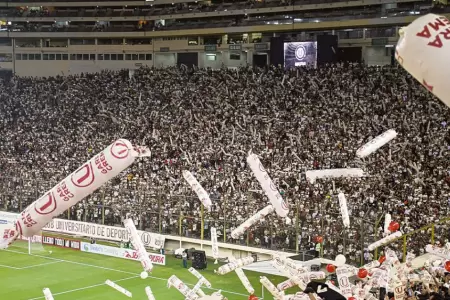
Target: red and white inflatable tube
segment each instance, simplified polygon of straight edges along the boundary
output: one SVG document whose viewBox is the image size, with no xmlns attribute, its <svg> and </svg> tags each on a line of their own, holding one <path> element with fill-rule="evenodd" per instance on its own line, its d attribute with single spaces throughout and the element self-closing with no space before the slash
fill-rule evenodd
<svg viewBox="0 0 450 300">
<path fill-rule="evenodd" d="M 27 237 L 31 237 L 37 233 L 54 218 L 67 210 L 72 206 L 76 204 L 92 193 L 108 181 L 116 176 L 127 168 L 134 162 L 136 157 L 132 144 L 127 140 L 123 139 L 119 139 L 84 164 L 78 169 L 60 182 L 41 197 L 30 205 L 21 213 L 16 222 L 16 228 L 19 234 Z"/>
</svg>

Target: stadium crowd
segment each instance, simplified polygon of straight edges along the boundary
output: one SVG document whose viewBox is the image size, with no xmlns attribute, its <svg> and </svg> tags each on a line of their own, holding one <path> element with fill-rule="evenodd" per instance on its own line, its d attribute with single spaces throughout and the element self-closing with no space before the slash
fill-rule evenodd
<svg viewBox="0 0 450 300">
<path fill-rule="evenodd" d="M 209 238 L 209 227 L 217 226 L 221 240 L 277 249 L 315 250 L 315 238 L 319 235 L 324 238 L 323 255 L 330 258 L 345 251 L 348 260 L 360 263 L 360 257 L 370 261 L 372 254 L 362 250 L 382 236 L 383 217 L 388 211 L 406 234 L 448 216 L 450 200 L 450 158 L 449 110 L 399 67 L 369 67 L 358 64 L 338 64 L 316 68 L 304 68 L 286 71 L 272 67 L 260 70 L 250 68 L 211 70 L 182 67 L 162 69 L 143 68 L 130 75 L 128 70 L 52 78 L 11 78 L 0 81 L 0 206 L 18 212 L 117 138 L 128 138 L 133 144 L 150 146 L 151 158 L 141 159 L 115 180 L 61 217 L 118 225 L 125 214 L 133 216 L 141 228 L 164 233 L 201 237 L 201 205 L 180 174 L 183 169 L 190 170 L 209 193 L 213 202 L 212 212 L 205 211 L 204 238 Z M 249 230 L 249 234 L 238 241 L 233 241 L 229 232 L 268 203 L 259 186 L 246 164 L 246 157 L 249 150 L 258 155 L 290 206 L 289 221 L 272 215 Z M 303 176 L 307 169 L 362 167 L 369 176 L 358 179 L 317 180 L 313 185 Z M 355 149 L 388 129 L 396 129 L 398 137 L 378 151 L 365 159 L 355 159 Z M 431 229 L 424 229 L 407 237 L 408 250 L 419 255 L 430 241 Z M 351 228 L 344 231 L 339 211 L 337 195 L 340 191 L 346 194 L 351 218 Z M 449 240 L 448 226 L 444 223 L 434 229 L 435 241 L 443 245 Z M 396 250 L 402 258 L 402 245 L 400 240 Z"/>
</svg>

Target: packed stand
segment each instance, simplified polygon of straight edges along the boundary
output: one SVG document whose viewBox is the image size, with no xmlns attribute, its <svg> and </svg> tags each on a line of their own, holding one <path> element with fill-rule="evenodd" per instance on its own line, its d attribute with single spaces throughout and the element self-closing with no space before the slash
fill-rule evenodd
<svg viewBox="0 0 450 300">
<path fill-rule="evenodd" d="M 204 238 L 209 238 L 209 227 L 218 227 L 219 241 L 234 242 L 284 250 L 315 250 L 316 236 L 324 237 L 323 256 L 332 257 L 345 252 L 348 260 L 358 262 L 373 255 L 364 250 L 367 245 L 382 237 L 383 215 L 390 211 L 393 220 L 400 222 L 402 232 L 411 232 L 447 216 L 450 202 L 449 110 L 402 70 L 396 67 L 367 67 L 355 64 L 347 66 L 340 65 L 288 71 L 272 68 L 261 70 L 242 68 L 238 70 L 168 69 L 139 69 L 131 79 L 127 71 L 49 78 L 15 78 L 0 82 L 0 161 L 2 171 L 0 181 L 0 206 L 15 211 L 22 209 L 117 138 L 127 138 L 134 144 L 150 146 L 151 159 L 141 160 L 104 188 L 61 217 L 119 225 L 121 217 L 128 214 L 139 220 L 140 228 L 168 234 L 200 237 L 201 228 L 200 203 L 180 174 L 183 169 L 190 170 L 212 197 L 213 207 L 211 212 L 205 211 Z M 239 241 L 233 241 L 229 233 L 247 218 L 267 205 L 267 200 L 245 162 L 249 149 L 257 154 L 290 205 L 289 224 L 273 215 L 254 227 Z M 359 179 L 318 180 L 311 185 L 303 175 L 307 169 L 362 167 L 370 176 Z M 355 159 L 355 149 L 388 129 L 395 129 L 400 135 L 385 147 L 363 160 Z M 427 228 L 408 237 L 409 250 L 418 255 L 430 241 L 431 229 Z M 339 190 L 346 195 L 351 219 L 351 229 L 343 230 L 337 198 Z M 434 231 L 435 240 L 443 244 L 448 240 L 448 226 L 444 224 Z M 396 245 L 400 257 L 403 247 L 400 240 Z"/>
</svg>

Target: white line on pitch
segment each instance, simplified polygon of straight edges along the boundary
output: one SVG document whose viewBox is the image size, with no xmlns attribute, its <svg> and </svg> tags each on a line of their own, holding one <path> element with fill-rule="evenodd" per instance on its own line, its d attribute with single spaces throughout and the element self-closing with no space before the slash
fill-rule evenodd
<svg viewBox="0 0 450 300">
<path fill-rule="evenodd" d="M 54 296 L 59 295 L 71 293 L 73 292 L 85 290 L 101 286 L 105 285 L 105 283 L 100 283 L 102 284 L 98 284 L 85 287 L 81 288 L 74 289 L 62 292 L 57 293 L 53 293 Z M 132 276 L 134 277 L 123 278 L 123 279 L 116 280 L 113 282 L 119 282 L 132 279 L 138 278 L 140 276 Z M 46 297 L 44 296 L 42 296 L 40 297 L 28 299 L 29 300 L 33 300 L 42 299 Z"/>
<path fill-rule="evenodd" d="M 19 270 L 21 269 L 16 267 L 6 265 L 0 264 L 0 268 L 1 267 L 10 269 Z"/>
<path fill-rule="evenodd" d="M 51 257 L 32 254 L 30 254 L 23 252 L 12 250 L 5 249 L 4 251 L 21 254 L 26 255 L 34 256 L 35 257 L 44 258 L 60 262 L 70 263 L 83 266 L 90 267 L 117 272 L 124 273 L 124 274 L 137 275 L 136 273 L 121 270 L 104 267 L 90 264 L 72 261 L 54 258 Z M 240 293 L 225 290 L 221 289 L 209 288 L 203 287 L 203 289 L 211 290 L 214 291 L 218 291 L 220 290 L 225 293 L 231 294 L 248 297 L 248 295 Z M 166 278 L 162 278 L 151 276 L 147 277 L 149 278 L 166 281 L 169 280 Z M 194 286 L 194 284 L 185 284 L 189 286 Z"/>
<path fill-rule="evenodd" d="M 34 265 L 19 268 L 17 268 L 21 270 L 23 269 L 27 269 L 37 267 L 49 265 L 59 263 L 61 263 L 61 261 L 52 261 L 54 262 L 50 262 Z"/>
</svg>

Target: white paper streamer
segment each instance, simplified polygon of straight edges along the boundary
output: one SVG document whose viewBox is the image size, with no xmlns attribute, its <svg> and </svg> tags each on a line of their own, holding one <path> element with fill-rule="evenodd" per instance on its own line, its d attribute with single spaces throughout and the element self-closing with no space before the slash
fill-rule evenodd
<svg viewBox="0 0 450 300">
<path fill-rule="evenodd" d="M 316 179 L 321 178 L 327 178 L 327 179 L 343 177 L 353 177 L 357 178 L 366 176 L 363 170 L 359 168 L 344 168 L 342 169 L 332 169 L 316 170 L 312 170 L 306 171 L 306 178 L 312 183 L 314 183 Z"/>
<path fill-rule="evenodd" d="M 397 280 L 394 284 L 394 296 L 395 300 L 401 300 L 405 298 L 405 287 L 402 283 L 401 281 Z"/>
<path fill-rule="evenodd" d="M 261 284 L 269 291 L 276 300 L 283 300 L 284 296 L 284 292 L 278 290 L 273 283 L 268 280 L 267 277 L 263 276 L 261 276 L 260 279 Z"/>
<path fill-rule="evenodd" d="M 344 194 L 343 193 L 339 193 L 338 195 L 340 210 L 343 223 L 345 228 L 349 228 L 350 226 L 350 220 L 348 211 L 346 198 Z"/>
<path fill-rule="evenodd" d="M 368 290 L 369 290 L 373 287 L 384 287 L 387 283 L 387 271 L 380 269 L 375 269 L 373 272 L 372 276 L 368 281 L 365 286 L 365 289 L 367 295 Z"/>
<path fill-rule="evenodd" d="M 43 291 L 45 299 L 46 300 L 54 300 L 53 296 L 49 288 L 44 288 Z"/>
<path fill-rule="evenodd" d="M 184 178 L 188 183 L 192 189 L 197 195 L 202 204 L 210 211 L 212 203 L 208 194 L 205 190 L 199 183 L 195 177 L 194 177 L 190 171 L 185 170 L 184 169 L 182 173 Z"/>
<path fill-rule="evenodd" d="M 106 280 L 105 283 L 107 285 L 111 287 L 121 293 L 131 298 L 133 294 L 124 288 L 118 285 L 110 280 Z"/>
<path fill-rule="evenodd" d="M 372 261 L 362 266 L 361 268 L 366 269 L 368 271 L 369 271 L 380 266 L 380 262 L 377 260 L 373 260 L 375 261 Z"/>
<path fill-rule="evenodd" d="M 408 274 L 408 279 L 411 283 L 414 282 L 421 282 L 421 276 L 418 274 L 412 273 L 414 274 Z"/>
<path fill-rule="evenodd" d="M 215 227 L 211 227 L 211 231 L 210 229 L 211 235 L 212 249 L 212 253 L 213 257 L 215 260 L 214 264 L 216 264 L 218 263 L 217 259 L 219 258 L 219 251 L 217 237 L 217 232 Z"/>
<path fill-rule="evenodd" d="M 235 269 L 240 268 L 244 266 L 248 265 L 254 262 L 254 258 L 251 256 L 240 259 L 238 259 L 232 262 L 230 262 L 218 268 L 219 269 L 214 271 L 214 272 L 220 275 L 224 275 L 235 270 Z"/>
<path fill-rule="evenodd" d="M 269 205 L 264 208 L 256 213 L 235 229 L 233 230 L 231 234 L 232 238 L 237 239 L 245 233 L 245 231 L 256 223 L 263 219 L 268 215 L 274 211 L 276 209 L 271 205 Z"/>
<path fill-rule="evenodd" d="M 440 257 L 450 260 L 450 250 L 446 249 L 447 248 L 436 247 L 430 244 L 428 244 L 425 249 L 427 253 L 433 254 Z"/>
<path fill-rule="evenodd" d="M 368 246 L 368 250 L 371 251 L 385 244 L 387 244 L 398 238 L 402 236 L 402 232 L 400 231 L 398 231 L 381 239 L 373 243 Z"/>
<path fill-rule="evenodd" d="M 352 296 L 352 290 L 350 284 L 349 278 L 347 273 L 348 273 L 347 267 L 339 267 L 337 268 L 336 269 L 336 273 L 339 284 L 339 287 L 342 294 L 343 295 L 347 298 Z"/>
<path fill-rule="evenodd" d="M 146 272 L 152 272 L 153 266 L 153 265 L 142 242 L 142 240 L 139 236 L 137 232 L 136 228 L 132 219 L 125 219 L 123 222 L 129 234 L 130 238 L 130 240 L 135 249 L 139 255 L 139 259 L 143 267 Z"/>
<path fill-rule="evenodd" d="M 388 248 L 386 248 L 386 255 L 390 262 L 393 266 L 396 271 L 397 275 L 401 282 L 405 282 L 405 284 L 407 280 L 406 271 L 406 266 L 402 265 L 394 251 Z M 405 288 L 404 286 L 403 289 Z"/>
<path fill-rule="evenodd" d="M 365 293 L 365 292 L 360 286 L 356 285 L 354 285 L 350 284 L 352 290 L 352 294 L 358 299 L 364 299 Z"/>
<path fill-rule="evenodd" d="M 356 151 L 356 156 L 362 158 L 367 156 L 374 152 L 383 146 L 388 143 L 397 136 L 397 132 L 392 129 L 387 130 L 387 131 L 376 137 L 361 147 Z"/>
<path fill-rule="evenodd" d="M 289 212 L 289 208 L 287 204 L 283 199 L 279 192 L 261 163 L 257 155 L 251 153 L 247 158 L 247 162 L 254 175 L 260 184 L 263 190 L 271 203 L 275 209 L 276 213 L 281 217 L 286 217 Z"/>
<path fill-rule="evenodd" d="M 148 285 L 145 289 L 146 294 L 148 298 L 148 300 L 156 300 L 150 287 Z"/>
</svg>

